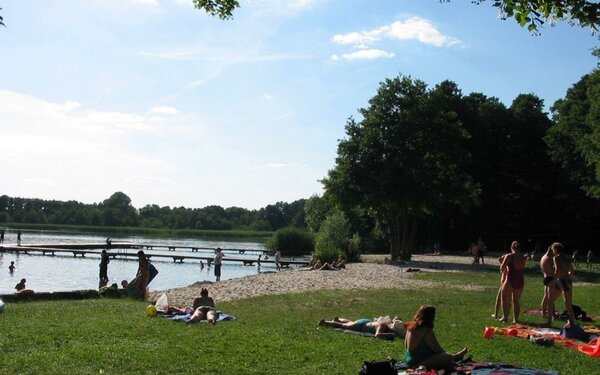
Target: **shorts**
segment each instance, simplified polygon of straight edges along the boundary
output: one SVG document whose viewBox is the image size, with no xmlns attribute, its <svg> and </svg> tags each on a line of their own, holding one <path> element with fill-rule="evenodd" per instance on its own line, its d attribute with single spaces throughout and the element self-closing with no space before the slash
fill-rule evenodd
<svg viewBox="0 0 600 375">
<path fill-rule="evenodd" d="M 543 283 L 546 287 L 547 286 L 553 281 L 554 281 L 555 278 L 552 276 L 546 276 L 545 278 L 544 276 Z"/>
<path fill-rule="evenodd" d="M 220 277 L 221 275 L 221 264 L 215 264 L 214 270 L 214 274 L 215 276 Z"/>
<path fill-rule="evenodd" d="M 558 282 L 557 289 L 560 289 L 565 292 L 571 291 L 572 285 L 572 280 L 570 279 L 566 279 L 561 278 L 557 279 Z"/>
</svg>

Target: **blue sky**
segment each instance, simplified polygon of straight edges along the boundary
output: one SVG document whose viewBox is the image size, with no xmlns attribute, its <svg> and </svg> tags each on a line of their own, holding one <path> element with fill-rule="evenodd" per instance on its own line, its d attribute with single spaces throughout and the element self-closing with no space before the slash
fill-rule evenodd
<svg viewBox="0 0 600 375">
<path fill-rule="evenodd" d="M 499 20 L 497 10 L 488 4 L 477 6 L 466 0 L 442 4 L 437 0 L 242 0 L 233 20 L 222 21 L 192 8 L 190 0 L 64 0 L 42 1 L 2 0 L 0 4 L 7 28 L 0 29 L 0 160 L 2 164 L 0 195 L 99 203 L 117 190 L 128 194 L 137 208 L 153 202 L 162 206 L 202 207 L 212 204 L 256 209 L 280 200 L 289 202 L 323 192 L 319 181 L 334 164 L 338 139 L 343 138 L 345 121 L 368 103 L 382 80 L 405 74 L 434 85 L 447 78 L 456 82 L 465 94 L 478 92 L 497 97 L 508 106 L 519 93 L 536 93 L 550 107 L 569 87 L 597 65 L 589 50 L 599 44 L 590 31 L 564 24 L 543 28 L 541 35 L 534 37 L 511 20 Z"/>
</svg>

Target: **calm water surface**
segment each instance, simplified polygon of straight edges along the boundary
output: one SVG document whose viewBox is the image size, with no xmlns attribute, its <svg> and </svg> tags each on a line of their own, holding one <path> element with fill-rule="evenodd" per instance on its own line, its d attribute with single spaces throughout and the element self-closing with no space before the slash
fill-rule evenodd
<svg viewBox="0 0 600 375">
<path fill-rule="evenodd" d="M 88 254 L 84 257 L 75 258 L 69 253 L 54 256 L 33 254 L 0 253 L 0 294 L 13 293 L 15 285 L 23 278 L 27 279 L 27 287 L 40 292 L 65 291 L 81 289 L 94 289 L 98 288 L 99 258 L 99 254 Z M 183 263 L 175 263 L 169 258 L 152 258 L 152 262 L 160 272 L 149 286 L 151 290 L 161 290 L 189 285 L 199 281 L 208 280 L 214 281 L 213 268 L 205 267 L 201 269 L 199 261 L 186 259 Z M 219 247 L 226 249 L 230 248 L 252 250 L 243 255 L 231 252 L 225 252 L 225 257 L 257 258 L 261 251 L 265 249 L 264 244 L 260 242 L 190 238 L 154 238 L 139 236 L 112 237 L 113 242 L 128 242 L 138 244 L 161 244 L 173 246 L 207 247 L 212 248 Z M 29 244 L 86 243 L 104 243 L 107 237 L 94 234 L 84 234 L 76 232 L 36 231 L 23 231 L 22 246 Z M 109 284 L 118 283 L 124 279 L 129 280 L 133 279 L 137 270 L 137 258 L 132 257 L 129 259 L 111 258 L 108 268 Z M 240 263 L 224 261 L 222 268 L 222 280 L 237 278 L 262 272 L 274 271 L 274 266 L 266 265 L 261 266 L 244 266 Z M 206 250 L 192 253 L 189 249 L 172 252 L 165 249 L 144 250 L 146 253 L 209 256 L 215 255 L 212 251 Z M 5 245 L 16 244 L 16 232 L 9 229 L 5 236 Z M 16 271 L 11 274 L 8 269 L 11 261 L 15 262 Z M 113 249 L 110 251 L 137 253 L 137 249 L 120 250 Z"/>
</svg>

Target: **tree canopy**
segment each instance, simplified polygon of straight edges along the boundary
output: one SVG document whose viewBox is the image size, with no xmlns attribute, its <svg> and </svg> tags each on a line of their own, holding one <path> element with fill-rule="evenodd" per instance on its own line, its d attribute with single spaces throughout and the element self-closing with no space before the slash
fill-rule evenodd
<svg viewBox="0 0 600 375">
<path fill-rule="evenodd" d="M 544 23 L 548 22 L 552 25 L 560 21 L 564 21 L 584 27 L 589 27 L 593 30 L 597 30 L 599 23 L 600 4 L 596 2 L 583 0 L 472 0 L 475 4 L 489 3 L 494 7 L 498 8 L 503 19 L 513 18 L 523 27 L 527 27 L 529 31 L 536 32 Z M 233 17 L 233 11 L 240 6 L 238 0 L 193 0 L 195 7 L 221 19 L 229 19 Z M 450 2 L 452 0 L 439 0 L 443 3 Z"/>
<path fill-rule="evenodd" d="M 369 107 L 358 110 L 364 119 L 358 122 L 351 118 L 346 125 L 347 138 L 339 142 L 336 164 L 323 181 L 326 189 L 345 207 L 356 205 L 370 209 L 378 220 L 383 223 L 389 234 L 392 258 L 410 259 L 418 224 L 418 218 L 437 214 L 445 208 L 454 205 L 468 206 L 476 200 L 477 188 L 462 166 L 468 154 L 463 147 L 468 135 L 461 127 L 453 103 L 460 95 L 454 83 L 446 81 L 429 90 L 424 82 L 407 77 L 398 77 L 382 82 L 376 96 L 369 101 Z"/>
</svg>

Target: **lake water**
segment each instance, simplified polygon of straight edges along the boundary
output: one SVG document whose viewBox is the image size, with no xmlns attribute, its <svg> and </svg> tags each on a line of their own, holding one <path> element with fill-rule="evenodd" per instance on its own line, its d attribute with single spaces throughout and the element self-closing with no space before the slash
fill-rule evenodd
<svg viewBox="0 0 600 375">
<path fill-rule="evenodd" d="M 23 278 L 27 279 L 27 287 L 40 292 L 66 291 L 82 289 L 98 289 L 100 258 L 99 254 L 88 254 L 84 257 L 75 258 L 69 253 L 55 255 L 0 253 L 0 294 L 13 293 L 15 285 Z M 169 258 L 151 258 L 152 262 L 160 272 L 149 286 L 150 290 L 161 290 L 189 285 L 199 281 L 209 280 L 214 281 L 213 267 L 200 268 L 200 261 L 187 259 L 182 263 L 175 263 Z M 236 241 L 231 239 L 223 240 L 188 238 L 154 238 L 139 236 L 127 236 L 125 237 L 112 237 L 113 243 L 124 242 L 139 244 L 159 244 L 177 246 L 256 250 L 242 255 L 231 252 L 225 252 L 225 256 L 230 257 L 258 258 L 259 252 L 265 249 L 264 243 L 247 240 Z M 84 234 L 76 232 L 32 231 L 23 231 L 22 246 L 30 244 L 85 243 L 104 243 L 106 237 L 93 234 Z M 138 266 L 137 257 L 129 257 L 128 259 L 120 258 L 111 259 L 108 267 L 109 285 L 115 282 L 120 285 L 121 280 L 133 280 Z M 275 270 L 274 266 L 263 263 L 262 267 L 252 266 L 245 266 L 240 262 L 229 262 L 223 261 L 221 281 Z M 166 249 L 143 250 L 148 254 L 156 253 L 174 255 L 214 256 L 214 252 L 210 250 L 202 250 L 192 253 L 190 249 L 170 252 Z M 8 230 L 5 237 L 5 245 L 16 244 L 16 232 Z M 15 262 L 15 271 L 11 274 L 8 269 L 11 261 Z M 137 249 L 119 250 L 119 252 L 137 253 Z"/>
</svg>

